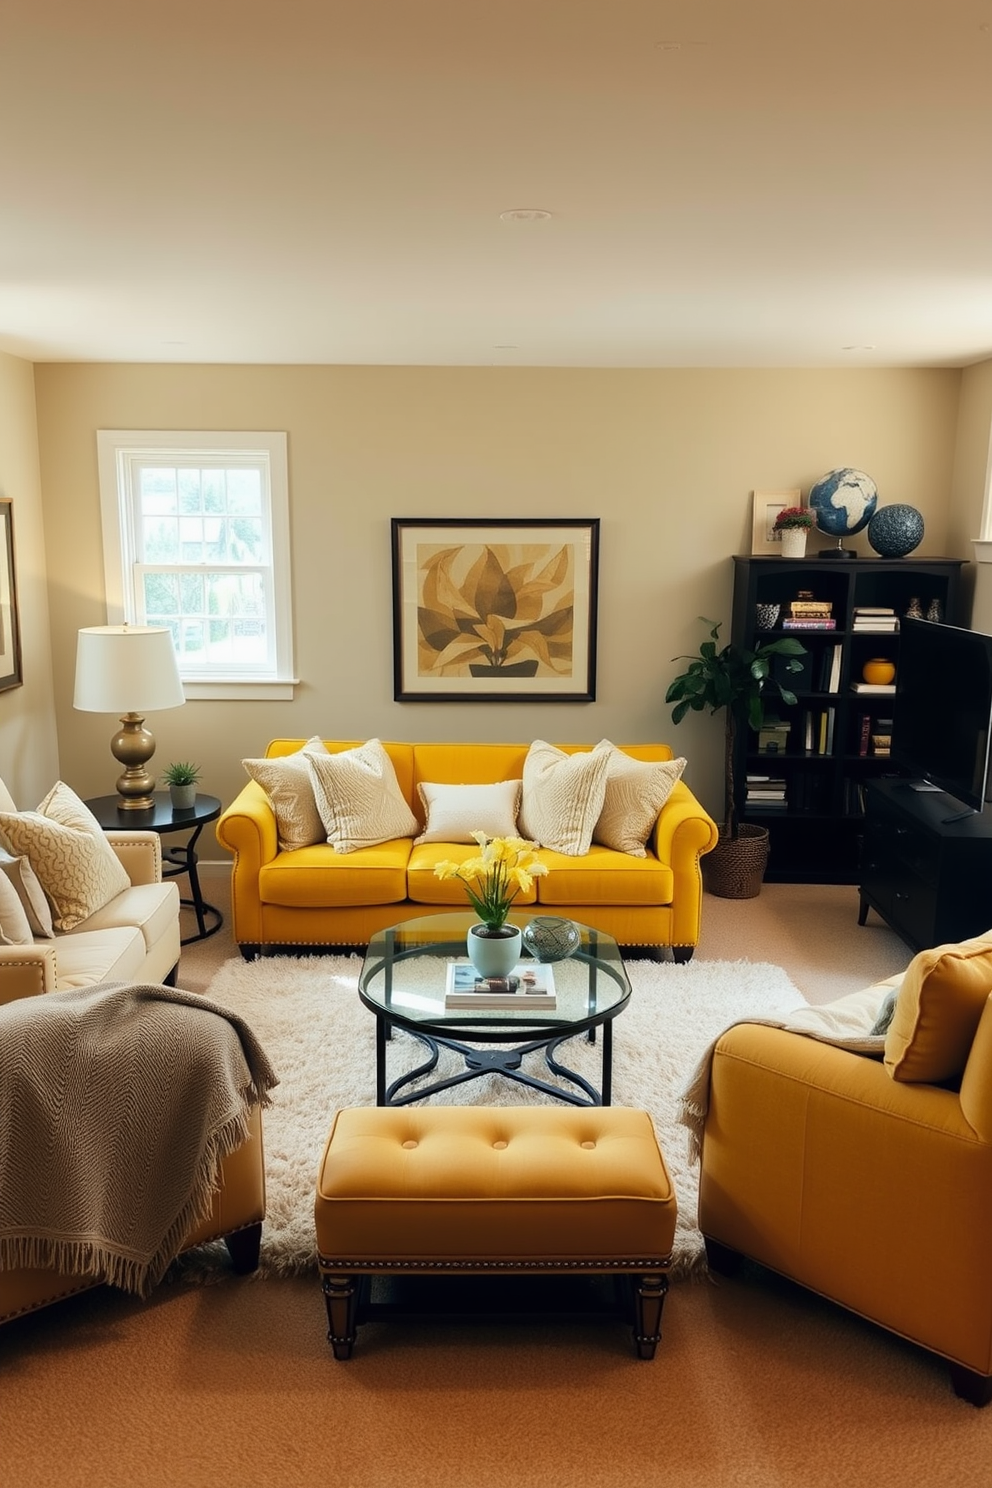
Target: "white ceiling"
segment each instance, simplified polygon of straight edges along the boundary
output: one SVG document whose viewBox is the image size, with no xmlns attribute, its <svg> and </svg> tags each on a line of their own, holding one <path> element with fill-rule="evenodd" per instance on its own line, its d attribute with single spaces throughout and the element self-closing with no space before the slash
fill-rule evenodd
<svg viewBox="0 0 992 1488">
<path fill-rule="evenodd" d="M 0 8 L 0 348 L 34 360 L 603 366 L 959 365 L 992 356 L 992 0 L 161 0 L 4 0 Z M 502 220 L 500 214 L 521 207 L 550 211 L 548 220 Z"/>
</svg>

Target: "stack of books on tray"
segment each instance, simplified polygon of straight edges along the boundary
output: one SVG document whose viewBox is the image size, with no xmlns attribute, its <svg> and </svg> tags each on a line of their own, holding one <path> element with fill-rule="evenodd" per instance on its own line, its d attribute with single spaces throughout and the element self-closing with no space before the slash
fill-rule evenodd
<svg viewBox="0 0 992 1488">
<path fill-rule="evenodd" d="M 899 620 L 894 609 L 887 607 L 873 607 L 866 606 L 855 608 L 853 612 L 852 628 L 855 633 L 896 633 L 899 628 Z"/>
<path fill-rule="evenodd" d="M 832 614 L 832 601 L 814 599 L 808 591 L 803 591 L 800 596 L 786 605 L 781 627 L 786 630 L 831 630 L 836 628 L 836 622 Z"/>
<path fill-rule="evenodd" d="M 511 1009 L 534 1012 L 556 1009 L 556 995 L 552 967 L 546 964 L 529 961 L 520 963 L 508 977 L 481 977 L 473 965 L 466 960 L 449 963 L 446 975 L 445 1008 L 463 1010 Z"/>
</svg>

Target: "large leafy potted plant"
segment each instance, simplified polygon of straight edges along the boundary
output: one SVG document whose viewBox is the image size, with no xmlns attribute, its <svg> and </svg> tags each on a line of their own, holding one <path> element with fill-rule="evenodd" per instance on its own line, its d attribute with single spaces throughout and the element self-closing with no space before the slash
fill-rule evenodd
<svg viewBox="0 0 992 1488">
<path fill-rule="evenodd" d="M 797 660 L 806 650 L 795 638 L 783 636 L 750 649 L 732 642 L 719 646 L 721 623 L 699 617 L 710 631 L 695 657 L 681 656 L 673 659 L 690 662 L 686 669 L 670 683 L 665 702 L 673 703 L 672 720 L 678 725 L 690 710 L 725 713 L 724 813 L 718 846 L 702 860 L 707 889 L 721 897 L 748 898 L 759 893 L 768 853 L 768 828 L 739 821 L 735 777 L 738 733 L 744 728 L 759 730 L 764 723 L 767 698 L 771 697 L 795 706 L 797 696 L 772 675 L 772 659 L 785 656 L 785 672 L 799 672 L 803 669 Z"/>
</svg>

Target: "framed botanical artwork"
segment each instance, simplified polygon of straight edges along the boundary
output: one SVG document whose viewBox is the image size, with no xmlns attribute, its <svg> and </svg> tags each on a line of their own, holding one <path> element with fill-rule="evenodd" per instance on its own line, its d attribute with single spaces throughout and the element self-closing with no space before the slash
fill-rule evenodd
<svg viewBox="0 0 992 1488">
<path fill-rule="evenodd" d="M 777 491 L 754 491 L 752 497 L 752 554 L 781 554 L 781 532 L 774 532 L 774 523 L 777 516 L 785 507 L 801 505 L 801 490 L 797 488 Z"/>
<path fill-rule="evenodd" d="M 398 701 L 594 701 L 595 695 L 599 519 L 392 519 L 394 662 L 394 698 Z"/>
<path fill-rule="evenodd" d="M 0 691 L 8 690 L 22 685 L 21 652 L 19 621 L 17 606 L 12 523 L 12 501 L 8 498 L 0 498 Z"/>
</svg>

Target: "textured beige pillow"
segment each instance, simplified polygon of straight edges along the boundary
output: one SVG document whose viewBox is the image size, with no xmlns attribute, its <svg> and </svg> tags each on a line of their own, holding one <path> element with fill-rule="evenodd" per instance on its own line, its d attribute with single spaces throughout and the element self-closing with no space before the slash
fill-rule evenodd
<svg viewBox="0 0 992 1488">
<path fill-rule="evenodd" d="M 75 793 L 59 780 L 35 812 L 17 813 L 0 812 L 0 842 L 10 853 L 27 856 L 53 909 L 53 924 L 60 931 L 74 928 L 130 886 L 130 880 L 94 816 Z"/>
<path fill-rule="evenodd" d="M 258 783 L 267 794 L 276 818 L 278 843 L 281 850 L 289 851 L 326 841 L 326 835 L 314 797 L 313 784 L 305 761 L 308 754 L 328 754 L 327 750 L 320 736 L 313 736 L 301 749 L 290 755 L 259 759 L 244 759 L 242 763 L 250 777 Z"/>
<path fill-rule="evenodd" d="M 911 961 L 898 992 L 884 1048 L 884 1066 L 895 1081 L 937 1083 L 958 1078 L 963 1072 L 986 1003 L 992 991 L 992 938 L 981 937 L 920 951 Z"/>
<path fill-rule="evenodd" d="M 0 871 L 13 887 L 25 912 L 32 937 L 52 938 L 54 933 L 51 908 L 39 881 L 27 858 L 2 855 L 0 859 Z"/>
<path fill-rule="evenodd" d="M 424 811 L 426 824 L 424 830 L 416 839 L 417 843 L 451 842 L 456 843 L 472 843 L 474 831 L 482 831 L 489 837 L 511 837 L 517 835 L 517 819 L 522 783 L 519 779 L 489 784 L 440 784 L 425 782 L 418 784 L 418 792 Z"/>
<path fill-rule="evenodd" d="M 0 945 L 24 945 L 33 943 L 32 931 L 25 908 L 14 885 L 5 873 L 0 872 Z"/>
<path fill-rule="evenodd" d="M 582 856 L 590 849 L 593 831 L 603 808 L 610 754 L 598 744 L 594 750 L 568 754 L 541 739 L 531 744 L 524 762 L 520 819 L 521 835 L 567 856 Z"/>
<path fill-rule="evenodd" d="M 393 839 L 416 836 L 420 829 L 418 821 L 401 793 L 391 760 L 379 739 L 373 739 L 357 748 L 332 754 L 306 756 L 316 802 L 327 840 L 338 852 L 347 853 Z"/>
<path fill-rule="evenodd" d="M 663 762 L 644 762 L 633 759 L 606 739 L 596 747 L 606 750 L 609 759 L 603 808 L 593 833 L 593 840 L 602 845 L 641 858 L 646 857 L 645 845 L 659 813 L 685 769 L 685 757 Z"/>
</svg>

